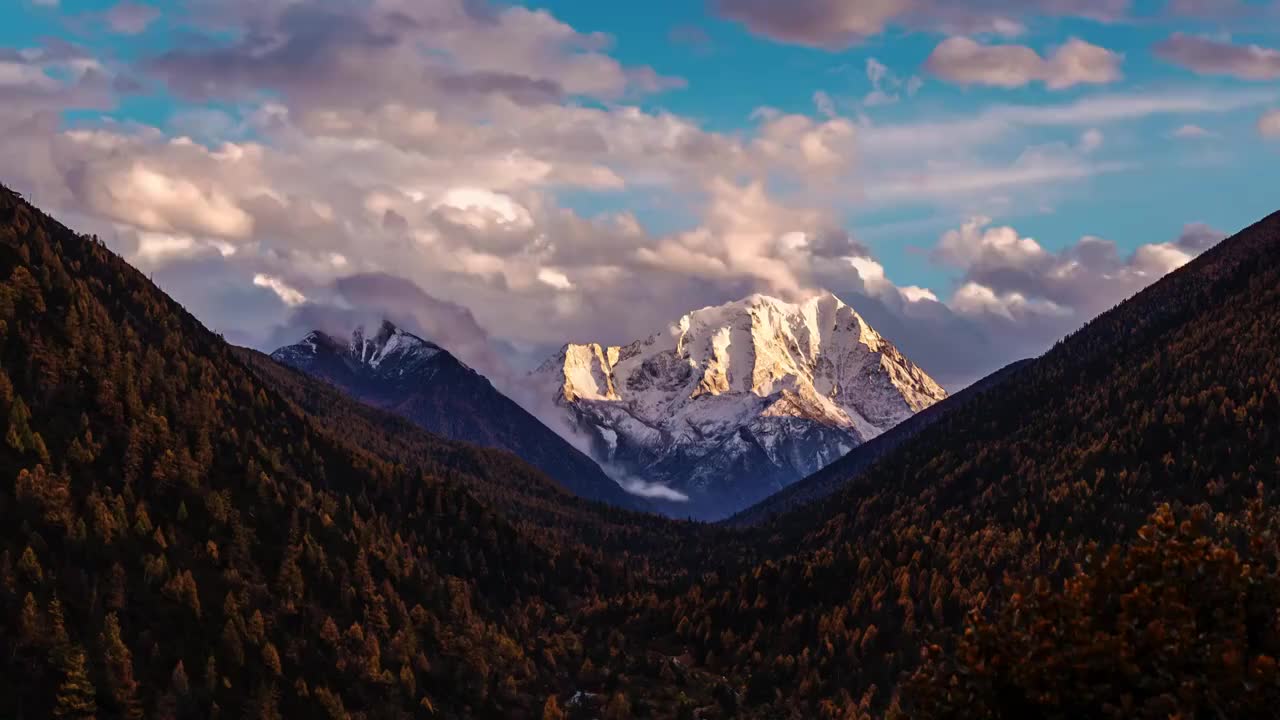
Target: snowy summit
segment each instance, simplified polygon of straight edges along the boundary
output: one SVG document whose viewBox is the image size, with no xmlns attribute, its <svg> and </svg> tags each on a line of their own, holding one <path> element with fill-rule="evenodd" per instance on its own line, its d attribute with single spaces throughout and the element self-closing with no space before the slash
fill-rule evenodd
<svg viewBox="0 0 1280 720">
<path fill-rule="evenodd" d="M 846 452 L 947 396 L 943 389 L 840 299 L 827 292 L 796 305 L 763 295 L 688 313 L 662 332 L 624 347 L 570 344 L 532 374 L 570 417 L 577 430 L 590 438 L 596 457 L 632 488 L 653 490 L 656 485 L 689 497 L 689 502 L 670 507 L 671 513 L 717 519 L 749 505 L 832 462 Z"/>
</svg>

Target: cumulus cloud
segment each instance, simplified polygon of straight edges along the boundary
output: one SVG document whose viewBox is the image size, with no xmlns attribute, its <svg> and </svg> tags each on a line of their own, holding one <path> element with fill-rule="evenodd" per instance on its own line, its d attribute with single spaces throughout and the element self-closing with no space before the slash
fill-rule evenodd
<svg viewBox="0 0 1280 720">
<path fill-rule="evenodd" d="M 957 36 L 945 40 L 937 46 L 926 61 L 926 68 L 936 76 L 961 85 L 986 85 L 1009 88 L 1021 87 L 1036 81 L 1042 82 L 1050 89 L 1063 89 L 1082 84 L 1105 84 L 1117 81 L 1121 77 L 1119 67 L 1123 59 L 1118 54 L 1079 39 L 1071 39 L 1044 58 L 1029 47 L 1017 45 L 984 45 L 967 37 Z"/>
<path fill-rule="evenodd" d="M 229 339 L 270 351 L 318 328 L 339 334 L 386 317 L 449 348 L 504 389 L 526 359 L 541 360 L 565 341 L 631 342 L 690 310 L 762 291 L 796 299 L 821 287 L 837 292 L 952 388 L 1018 353 L 1038 351 L 1054 339 L 1046 334 L 1084 321 L 1089 307 L 1065 290 L 1035 286 L 1066 260 L 1016 235 L 1007 243 L 979 224 L 930 255 L 956 277 L 955 287 L 900 285 L 848 227 L 853 206 L 926 205 L 951 218 L 1000 203 L 1032 207 L 1045 189 L 1125 167 L 1095 152 L 1112 125 L 1154 116 L 1222 112 L 1272 101 L 1265 92 L 1198 91 L 1102 95 L 1043 106 L 999 105 L 962 115 L 884 124 L 842 115 L 838 103 L 818 95 L 809 115 L 762 109 L 738 132 L 719 132 L 634 99 L 674 83 L 656 70 L 626 65 L 611 56 L 608 36 L 577 31 L 548 13 L 467 0 L 299 3 L 282 0 L 227 0 L 199 5 L 179 19 L 205 34 L 142 65 L 148 76 L 182 97 L 216 101 L 216 111 L 187 104 L 160 128 L 106 120 L 61 123 L 62 111 L 112 107 L 120 91 L 116 69 L 64 44 L 0 56 L 0 155 L 11 160 L 11 182 L 40 205 L 101 237 Z M 830 10 L 850 13 L 841 32 L 850 37 L 885 23 L 942 29 L 981 19 L 994 30 L 1013 35 L 1022 14 L 1014 3 L 984 2 L 983 18 L 919 0 L 904 14 L 886 4 L 880 23 L 870 3 L 830 3 Z M 1194 253 L 1176 244 L 1085 267 L 1080 273 L 1154 274 Z M 866 76 L 884 100 L 909 95 L 914 83 L 870 62 Z M 1065 3 L 1043 3 L 1039 11 L 1066 14 Z M 1019 326 L 1037 312 L 1053 322 Z M 1080 14 L 1107 15 L 1104 3 Z"/>
<path fill-rule="evenodd" d="M 1229 42 L 1180 33 L 1176 34 L 1155 46 L 1155 53 L 1158 57 L 1202 75 L 1226 75 L 1251 80 L 1271 80 L 1280 79 L 1280 50 L 1254 45 L 1239 45 Z"/>
<path fill-rule="evenodd" d="M 988 218 L 975 218 L 960 228 L 944 233 L 933 254 L 939 262 L 964 270 L 959 286 L 948 304 L 959 314 L 996 326 L 1008 325 L 1010 330 L 1027 331 L 1019 340 L 1024 343 L 1030 335 L 1040 340 L 1060 336 L 1184 264 L 1223 238 L 1222 234 L 1204 225 L 1188 225 L 1179 237 L 1171 241 L 1141 245 L 1125 257 L 1114 242 L 1089 235 L 1057 252 L 1049 252 L 1036 240 L 1023 236 L 1011 227 L 992 227 Z"/>
</svg>

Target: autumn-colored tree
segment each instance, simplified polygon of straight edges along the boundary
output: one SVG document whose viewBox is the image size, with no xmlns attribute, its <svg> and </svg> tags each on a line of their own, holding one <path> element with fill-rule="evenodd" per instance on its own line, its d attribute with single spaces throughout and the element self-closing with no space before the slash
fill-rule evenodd
<svg viewBox="0 0 1280 720">
<path fill-rule="evenodd" d="M 78 646 L 73 646 L 67 653 L 62 680 L 57 690 L 53 710 L 53 717 L 63 720 L 93 720 L 97 715 L 96 691 L 88 676 L 84 650 Z"/>
<path fill-rule="evenodd" d="M 556 695 L 549 696 L 544 704 L 542 714 L 542 720 L 565 720 L 565 714 L 560 708 Z"/>
<path fill-rule="evenodd" d="M 632 717 L 632 710 L 630 702 L 624 693 L 619 691 L 612 696 L 606 706 L 604 713 L 604 720 L 630 720 Z"/>
<path fill-rule="evenodd" d="M 102 648 L 105 671 L 107 693 L 113 705 L 113 711 L 120 717 L 129 720 L 137 720 L 143 716 L 142 706 L 138 696 L 138 684 L 135 678 L 131 652 L 122 640 L 121 631 L 116 613 L 109 613 L 105 618 L 103 630 L 99 637 L 99 644 Z"/>
</svg>

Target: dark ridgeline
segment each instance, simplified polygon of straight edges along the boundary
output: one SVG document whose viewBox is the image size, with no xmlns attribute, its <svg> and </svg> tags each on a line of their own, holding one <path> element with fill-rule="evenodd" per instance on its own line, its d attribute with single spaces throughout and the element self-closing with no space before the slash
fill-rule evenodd
<svg viewBox="0 0 1280 720">
<path fill-rule="evenodd" d="M 490 381 L 455 358 L 450 352 L 385 322 L 373 336 L 366 336 L 363 329 L 357 329 L 350 340 L 342 340 L 314 331 L 301 342 L 272 352 L 273 359 L 330 383 L 363 402 L 394 412 L 436 435 L 485 447 L 507 450 L 546 473 L 577 496 L 635 510 L 648 510 L 646 502 L 623 491 L 595 462 L 495 388 Z"/>
<path fill-rule="evenodd" d="M 855 718 L 868 717 L 1267 717 L 1280 705 L 1275 489 L 1280 478 L 1280 215 L 1250 227 L 892 448 L 834 494 L 743 531 L 678 523 L 582 501 L 512 455 L 445 441 L 253 352 L 230 348 L 120 259 L 3 191 L 0 200 L 0 514 L 0 717 L 454 717 Z"/>
</svg>

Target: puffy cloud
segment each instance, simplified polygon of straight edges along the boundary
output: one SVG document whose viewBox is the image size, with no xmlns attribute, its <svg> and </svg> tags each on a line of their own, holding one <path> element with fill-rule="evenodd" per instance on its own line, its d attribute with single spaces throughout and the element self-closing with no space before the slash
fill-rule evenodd
<svg viewBox="0 0 1280 720">
<path fill-rule="evenodd" d="M 962 85 L 988 85 L 1009 88 L 1021 87 L 1035 81 L 1042 82 L 1051 89 L 1063 89 L 1082 84 L 1106 84 L 1120 79 L 1121 55 L 1078 39 L 1071 39 L 1044 58 L 1030 48 L 1017 45 L 983 45 L 969 38 L 959 36 L 946 39 L 937 46 L 926 61 L 926 67 L 934 75 Z"/>
<path fill-rule="evenodd" d="M 985 316 L 997 325 L 1005 323 L 1038 337 L 1058 337 L 1187 262 L 1223 238 L 1222 234 L 1203 225 L 1188 225 L 1175 241 L 1141 245 L 1125 258 L 1114 242 L 1089 235 L 1057 253 L 1048 252 L 1033 238 L 1023 237 L 1012 227 L 991 227 L 988 218 L 976 218 L 959 229 L 944 234 L 934 252 L 935 259 L 964 270 L 960 286 L 948 304 L 958 313 L 978 320 Z"/>
<path fill-rule="evenodd" d="M 1275 138 L 1280 137 L 1280 110 L 1274 110 L 1266 113 L 1260 118 L 1257 124 L 1257 128 L 1260 134 L 1266 138 Z"/>
<path fill-rule="evenodd" d="M 961 286 L 954 294 L 949 304 L 953 310 L 964 316 L 994 316 L 1011 322 L 1020 324 L 1039 321 L 1047 317 L 1070 317 L 1073 313 L 1071 309 L 1063 307 L 1049 300 L 1038 298 L 1029 298 L 1017 291 L 1007 291 L 999 294 L 993 288 L 970 281 Z"/>
<path fill-rule="evenodd" d="M 253 218 L 232 199 L 216 188 L 204 186 L 193 176 L 175 176 L 137 161 L 104 170 L 102 177 L 86 181 L 82 188 L 91 207 L 105 215 L 141 228 L 162 232 L 189 231 L 230 238 L 246 239 L 253 229 Z"/>
<path fill-rule="evenodd" d="M 961 228 L 947 231 L 940 240 L 934 251 L 934 257 L 945 264 L 966 269 L 974 267 L 1006 267 L 1025 268 L 1042 262 L 1048 255 L 1034 239 L 1021 237 L 1012 227 L 989 227 L 991 218 L 979 217 L 966 222 Z"/>
<path fill-rule="evenodd" d="M 12 159 L 13 183 L 36 202 L 106 241 L 145 270 L 204 321 L 239 342 L 271 350 L 317 328 L 340 334 L 387 317 L 444 345 L 499 384 L 517 375 L 510 357 L 541 359 L 566 340 L 633 341 L 690 309 L 765 291 L 794 298 L 827 287 L 856 305 L 878 328 L 952 387 L 1053 340 L 1045 329 L 1069 328 L 1087 317 L 1077 296 L 1044 279 L 1068 260 L 1024 238 L 977 224 L 934 253 L 957 277 L 955 288 L 898 286 L 880 261 L 847 228 L 850 206 L 905 203 L 983 207 L 1119 167 L 1087 153 L 1110 125 L 1155 115 L 1219 112 L 1271 101 L 1266 93 L 1194 92 L 1094 96 L 1048 106 L 1001 105 L 961 116 L 883 125 L 842 116 L 837 103 L 817 98 L 812 116 L 764 110 L 738 132 L 715 132 L 686 117 L 634 105 L 631 98 L 667 84 L 656 72 L 621 64 L 609 56 L 608 37 L 574 30 L 546 13 L 458 0 L 315 4 L 267 0 L 225 0 L 189 6 L 211 12 L 177 18 L 208 33 L 151 62 L 148 69 L 183 96 L 218 99 L 217 111 L 182 109 L 162 129 L 99 120 L 60 124 L 58 111 L 111 106 L 116 78 L 108 68 L 70 46 L 3 56 L 0 87 L 0 155 Z M 1152 277 L 1195 253 L 1177 243 L 1086 266 L 1087 272 Z M 887 98 L 912 92 L 883 65 L 867 65 L 868 79 Z M 620 198 L 644 207 L 652 227 L 630 212 L 587 213 L 570 207 L 616 207 Z M 1016 32 L 1015 4 L 986 3 L 1010 12 L 985 17 L 991 27 Z M 911 26 L 926 26 L 921 16 L 896 14 Z M 1081 139 L 1046 145 L 1041 135 Z M 865 12 L 871 4 L 846 3 L 849 13 Z M 946 23 L 974 20 L 955 10 Z M 1051 322 L 1025 325 L 1035 311 Z M 940 6 L 929 26 L 944 27 Z"/>
<path fill-rule="evenodd" d="M 761 161 L 774 167 L 789 169 L 801 178 L 826 177 L 850 168 L 855 156 L 856 129 L 851 121 L 840 117 L 831 117 L 821 123 L 807 116 L 791 114 L 781 114 L 765 111 L 760 114 L 765 120 L 753 145 L 753 149 Z"/>
<path fill-rule="evenodd" d="M 1155 53 L 1158 57 L 1203 75 L 1227 75 L 1250 80 L 1271 80 L 1280 79 L 1280 50 L 1254 45 L 1238 45 L 1230 42 L 1177 33 L 1155 46 Z"/>
</svg>

